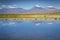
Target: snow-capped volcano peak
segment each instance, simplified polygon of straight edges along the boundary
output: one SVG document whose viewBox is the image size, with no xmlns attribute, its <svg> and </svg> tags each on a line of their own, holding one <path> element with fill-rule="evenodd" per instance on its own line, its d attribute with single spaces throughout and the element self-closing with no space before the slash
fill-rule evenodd
<svg viewBox="0 0 60 40">
<path fill-rule="evenodd" d="M 57 9 L 53 6 L 48 6 L 47 9 Z"/>
<path fill-rule="evenodd" d="M 39 7 L 41 6 L 37 4 L 36 6 L 35 4 L 35 7 Z"/>
<path fill-rule="evenodd" d="M 37 4 L 37 6 L 36 4 L 33 8 L 32 6 L 32 9 L 37 9 L 38 10 L 43 9 L 41 6 Z"/>
<path fill-rule="evenodd" d="M 50 8 L 55 7 L 53 6 L 47 6 Z"/>
</svg>

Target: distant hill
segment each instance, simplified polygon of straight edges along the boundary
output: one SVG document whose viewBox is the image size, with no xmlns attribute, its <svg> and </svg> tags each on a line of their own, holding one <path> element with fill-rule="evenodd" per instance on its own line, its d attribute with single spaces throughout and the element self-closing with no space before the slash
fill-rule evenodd
<svg viewBox="0 0 60 40">
<path fill-rule="evenodd" d="M 0 13 L 10 13 L 21 12 L 25 12 L 26 10 L 22 8 L 2 8 L 4 9 L 0 9 Z"/>
<path fill-rule="evenodd" d="M 32 12 L 41 12 L 45 10 L 44 8 L 40 7 L 34 7 L 29 10 L 27 11 Z"/>
<path fill-rule="evenodd" d="M 48 7 L 44 8 L 35 6 L 34 7 L 28 10 L 21 8 L 4 8 L 0 9 L 0 13 L 15 13 L 26 12 L 60 12 L 60 9 L 58 9 L 54 7 Z"/>
<path fill-rule="evenodd" d="M 54 7 L 48 7 L 44 8 L 40 7 L 34 7 L 28 11 L 31 12 L 60 12 L 60 9 L 58 9 Z"/>
</svg>

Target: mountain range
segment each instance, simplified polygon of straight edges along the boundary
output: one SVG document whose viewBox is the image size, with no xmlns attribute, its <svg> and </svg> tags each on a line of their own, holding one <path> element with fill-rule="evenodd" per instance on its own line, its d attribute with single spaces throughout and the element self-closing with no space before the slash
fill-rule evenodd
<svg viewBox="0 0 60 40">
<path fill-rule="evenodd" d="M 54 7 L 48 7 L 44 8 L 35 6 L 33 7 L 32 8 L 28 10 L 21 8 L 4 8 L 0 9 L 0 13 L 14 13 L 25 12 L 60 12 L 60 9 L 58 9 Z"/>
</svg>

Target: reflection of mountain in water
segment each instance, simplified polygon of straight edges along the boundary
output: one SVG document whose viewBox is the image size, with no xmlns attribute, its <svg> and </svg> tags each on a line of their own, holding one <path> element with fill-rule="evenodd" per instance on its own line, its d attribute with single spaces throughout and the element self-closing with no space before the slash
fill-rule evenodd
<svg viewBox="0 0 60 40">
<path fill-rule="evenodd" d="M 0 19 L 0 24 L 3 25 L 12 25 L 18 23 L 22 23 L 23 21 L 24 20 L 14 18 L 8 19 L 9 18 L 2 19 L 4 18 Z"/>
<path fill-rule="evenodd" d="M 21 8 L 4 8 L 0 9 L 0 13 L 14 13 L 25 12 L 60 12 L 60 9 L 58 9 L 54 7 L 48 7 L 44 8 L 35 6 L 34 7 L 28 10 Z"/>
<path fill-rule="evenodd" d="M 46 21 L 45 20 L 43 21 L 42 20 L 40 21 L 40 20 L 29 20 L 28 22 L 27 20 L 24 21 L 20 19 L 18 20 L 18 19 L 0 19 L 0 40 L 40 40 L 41 39 L 41 40 L 57 40 L 57 39 L 60 39 L 60 31 L 59 30 L 60 30 L 60 21 L 51 21 L 51 20 L 50 21 Z M 1 25 L 1 22 L 3 22 L 2 24 L 5 24 L 6 22 L 8 24 L 10 23 L 10 25 L 4 25 L 5 26 Z M 16 22 L 15 24 L 13 22 Z M 52 25 L 51 22 L 53 23 Z M 48 23 L 50 23 L 49 25 Z M 39 23 L 41 23 L 39 24 Z M 11 24 L 12 23 L 12 24 Z M 12 25 L 13 24 L 13 25 Z M 36 24 L 36 25 L 35 25 Z"/>
</svg>

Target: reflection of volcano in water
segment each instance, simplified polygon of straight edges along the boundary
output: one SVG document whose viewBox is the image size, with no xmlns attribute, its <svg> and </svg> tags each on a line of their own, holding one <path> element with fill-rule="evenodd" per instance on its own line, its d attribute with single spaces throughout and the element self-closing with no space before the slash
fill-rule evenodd
<svg viewBox="0 0 60 40">
<path fill-rule="evenodd" d="M 5 19 L 7 18 L 3 19 L 4 18 L 0 19 L 0 24 L 5 25 L 13 25 L 17 23 L 22 23 L 23 20 L 19 19 L 12 18 L 10 19 Z"/>
<path fill-rule="evenodd" d="M 38 26 L 45 23 L 46 25 L 46 23 L 49 24 L 53 24 L 55 20 L 49 20 L 51 21 L 43 20 L 25 20 L 17 18 L 4 18 L 6 19 L 1 18 L 0 20 L 0 24 L 5 26 L 6 25 L 15 25 L 19 23 L 24 23 L 26 21 L 30 22 L 28 21 L 30 21 L 36 25 L 37 26 Z"/>
<path fill-rule="evenodd" d="M 14 40 L 28 40 L 26 39 L 31 40 L 29 39 L 36 40 L 41 40 L 39 39 L 45 40 L 45 39 L 47 40 L 52 39 L 50 40 L 55 40 L 60 39 L 60 30 L 59 32 L 60 28 L 60 21 L 55 20 L 57 21 L 53 21 L 49 20 L 51 21 L 39 20 L 26 20 L 18 19 L 20 20 L 16 19 L 0 19 L 0 39 L 3 40 L 8 40 L 6 39 L 11 40 L 9 39 Z M 53 24 L 52 25 L 52 23 L 53 23 Z"/>
</svg>

